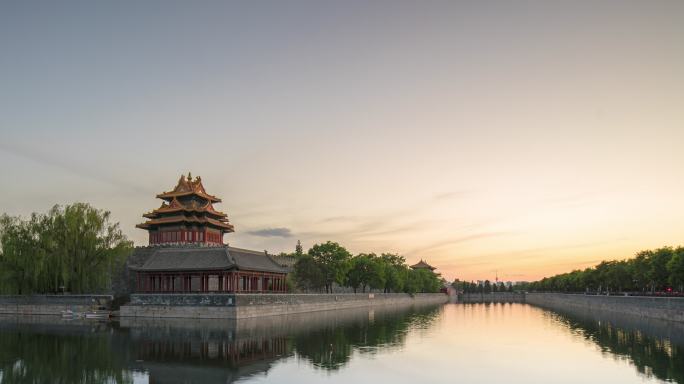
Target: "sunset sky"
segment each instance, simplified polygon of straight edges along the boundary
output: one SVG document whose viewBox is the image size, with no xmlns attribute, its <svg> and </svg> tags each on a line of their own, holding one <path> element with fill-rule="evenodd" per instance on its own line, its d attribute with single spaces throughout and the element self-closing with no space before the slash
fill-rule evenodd
<svg viewBox="0 0 684 384">
<path fill-rule="evenodd" d="M 637 250 L 684 243 L 684 1 L 371 1 L 177 1 L 56 2 L 4 1 L 0 9 L 0 212 L 22 216 L 60 204 L 82 201 L 109 210 L 135 244 L 146 245 L 146 232 L 135 228 L 143 213 L 161 205 L 154 195 L 172 188 L 182 173 L 202 176 L 207 191 L 224 199 L 217 208 L 227 213 L 237 232 L 226 236 L 231 245 L 273 252 L 291 251 L 299 238 L 307 249 L 316 242 L 335 240 L 354 252 L 397 252 L 413 263 L 423 258 L 449 279 L 491 279 L 530 280 L 611 259 L 631 257 Z"/>
</svg>

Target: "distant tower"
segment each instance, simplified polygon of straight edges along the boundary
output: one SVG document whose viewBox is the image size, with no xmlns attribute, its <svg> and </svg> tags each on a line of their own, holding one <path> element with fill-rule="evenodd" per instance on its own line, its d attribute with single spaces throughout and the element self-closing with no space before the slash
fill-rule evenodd
<svg viewBox="0 0 684 384">
<path fill-rule="evenodd" d="M 431 271 L 433 273 L 438 276 L 441 276 L 441 274 L 436 272 L 434 272 L 436 268 L 430 265 L 421 259 L 420 262 L 410 266 L 410 268 L 414 270 L 418 270 L 422 269 Z"/>
<path fill-rule="evenodd" d="M 159 194 L 156 197 L 164 201 L 160 207 L 148 213 L 143 214 L 147 221 L 135 226 L 148 231 L 149 235 L 149 245 L 184 244 L 223 245 L 223 234 L 234 232 L 234 226 L 230 224 L 226 214 L 215 210 L 212 204 L 220 203 L 221 199 L 206 193 L 199 176 L 193 180 L 189 172 L 188 177 L 181 176 L 176 186 L 172 191 Z"/>
</svg>

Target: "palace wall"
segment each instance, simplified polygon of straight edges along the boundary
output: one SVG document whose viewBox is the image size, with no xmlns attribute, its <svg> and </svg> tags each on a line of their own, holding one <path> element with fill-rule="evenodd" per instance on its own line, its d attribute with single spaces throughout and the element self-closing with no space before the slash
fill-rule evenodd
<svg viewBox="0 0 684 384">
<path fill-rule="evenodd" d="M 527 293 L 524 300 L 529 304 L 551 309 L 574 309 L 600 311 L 665 320 L 684 322 L 684 298 L 670 297 L 613 296 L 574 294 L 547 293 Z"/>
<path fill-rule="evenodd" d="M 175 318 L 207 318 L 246 319 L 266 316 L 283 315 L 352 308 L 430 303 L 435 304 L 447 303 L 448 295 L 439 294 L 417 294 L 413 295 L 405 294 L 185 294 L 181 295 L 157 294 L 131 294 L 131 303 L 121 307 L 120 317 Z"/>
<path fill-rule="evenodd" d="M 61 315 L 62 311 L 69 310 L 76 312 L 84 312 L 96 309 L 99 307 L 110 307 L 113 297 L 109 295 L 0 295 L 0 314 L 42 315 Z"/>
</svg>

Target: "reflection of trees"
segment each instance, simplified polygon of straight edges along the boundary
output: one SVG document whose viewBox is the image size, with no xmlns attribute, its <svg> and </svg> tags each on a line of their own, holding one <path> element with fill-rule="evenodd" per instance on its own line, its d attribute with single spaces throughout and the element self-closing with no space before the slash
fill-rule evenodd
<svg viewBox="0 0 684 384">
<path fill-rule="evenodd" d="M 439 307 L 417 309 L 407 312 L 384 312 L 372 313 L 372 316 L 352 322 L 344 323 L 334 323 L 305 333 L 295 334 L 294 339 L 295 349 L 298 355 L 310 361 L 314 366 L 328 370 L 336 370 L 348 363 L 353 352 L 357 351 L 362 354 L 374 354 L 381 350 L 385 351 L 403 346 L 406 336 L 411 328 L 427 328 L 435 319 L 439 311 Z"/>
<path fill-rule="evenodd" d="M 112 343 L 112 339 L 109 334 L 99 332 L 88 334 L 45 334 L 19 331 L 13 332 L 0 332 L 0 372 L 2 372 L 2 383 L 70 383 L 89 382 L 132 383 L 131 372 L 127 370 L 127 356 Z"/>
<path fill-rule="evenodd" d="M 605 352 L 618 356 L 629 358 L 639 372 L 650 377 L 654 376 L 658 379 L 684 383 L 684 346 L 672 344 L 667 337 L 659 337 L 647 335 L 637 328 L 629 329 L 616 326 L 614 322 L 589 318 L 583 318 L 561 314 L 557 314 L 556 319 L 567 325 L 574 333 L 582 336 L 587 340 L 594 342 Z"/>
<path fill-rule="evenodd" d="M 228 383 L 257 374 L 268 372 L 276 361 L 297 354 L 318 368 L 336 370 L 348 363 L 354 353 L 367 355 L 402 347 L 411 329 L 427 329 L 437 316 L 440 307 L 431 306 L 422 308 L 382 308 L 345 310 L 258 319 L 234 323 L 223 321 L 154 320 L 150 321 L 123 319 L 118 323 L 67 322 L 51 318 L 19 319 L 0 318 L 0 375 L 2 383 L 83 383 L 88 382 L 133 383 L 133 372 L 146 372 L 151 382 L 178 383 L 192 382 L 213 383 Z"/>
</svg>

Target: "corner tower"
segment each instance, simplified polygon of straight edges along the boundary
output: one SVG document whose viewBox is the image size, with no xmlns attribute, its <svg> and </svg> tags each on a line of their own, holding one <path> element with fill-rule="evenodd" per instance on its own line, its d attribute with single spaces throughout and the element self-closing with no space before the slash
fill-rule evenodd
<svg viewBox="0 0 684 384">
<path fill-rule="evenodd" d="M 223 235 L 234 231 L 234 226 L 230 224 L 226 214 L 214 209 L 213 204 L 220 203 L 221 199 L 206 193 L 199 176 L 193 180 L 190 172 L 187 177 L 181 176 L 175 188 L 171 191 L 160 193 L 156 197 L 164 201 L 159 208 L 142 215 L 149 220 L 135 226 L 148 231 L 149 235 L 149 245 L 153 246 L 160 245 L 200 244 L 214 246 L 223 245 Z"/>
</svg>

